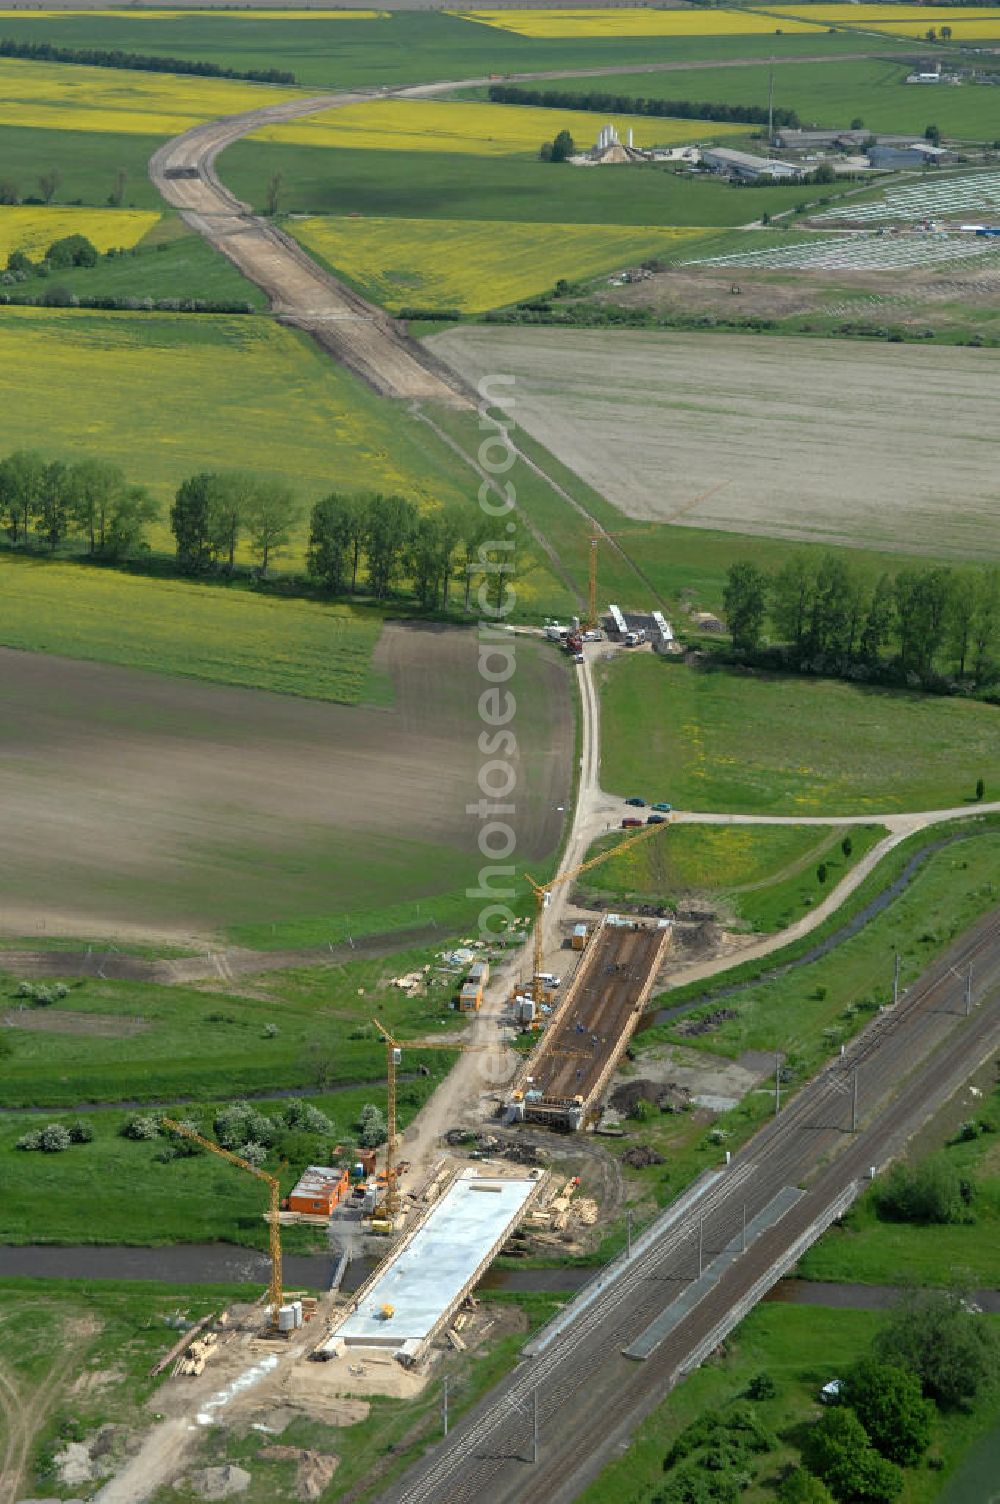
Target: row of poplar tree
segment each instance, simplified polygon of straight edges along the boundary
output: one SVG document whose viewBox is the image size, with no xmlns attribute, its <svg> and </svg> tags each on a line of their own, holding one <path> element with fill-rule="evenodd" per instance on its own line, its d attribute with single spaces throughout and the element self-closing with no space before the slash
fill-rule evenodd
<svg viewBox="0 0 1000 1504">
<path fill-rule="evenodd" d="M 882 573 L 874 579 L 839 555 L 795 554 L 779 570 L 767 572 L 751 561 L 741 561 L 729 568 L 723 605 L 735 649 L 745 655 L 779 662 L 795 669 L 854 678 L 898 678 L 920 685 L 953 678 L 979 689 L 993 684 L 1000 674 L 1000 569 L 929 565 Z"/>
</svg>

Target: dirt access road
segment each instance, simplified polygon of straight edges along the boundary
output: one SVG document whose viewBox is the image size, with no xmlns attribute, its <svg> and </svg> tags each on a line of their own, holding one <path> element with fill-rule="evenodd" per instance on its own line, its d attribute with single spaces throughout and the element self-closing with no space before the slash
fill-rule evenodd
<svg viewBox="0 0 1000 1504">
<path fill-rule="evenodd" d="M 267 219 L 256 215 L 221 183 L 215 171 L 215 159 L 224 148 L 263 125 L 286 122 L 305 114 L 362 102 L 379 96 L 376 91 L 339 92 L 294 100 L 201 125 L 164 144 L 149 161 L 150 178 L 166 201 L 179 209 L 187 222 L 269 296 L 274 315 L 282 322 L 305 330 L 331 355 L 369 383 L 381 395 L 394 398 L 427 399 L 451 405 L 469 406 L 458 380 L 437 369 L 436 359 L 404 335 L 386 313 L 363 299 L 317 265 L 292 238 Z"/>
</svg>

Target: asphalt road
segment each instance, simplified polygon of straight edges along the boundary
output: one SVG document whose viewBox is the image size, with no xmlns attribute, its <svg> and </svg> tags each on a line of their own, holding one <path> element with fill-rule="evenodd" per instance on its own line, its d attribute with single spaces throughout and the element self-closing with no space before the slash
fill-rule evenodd
<svg viewBox="0 0 1000 1504">
<path fill-rule="evenodd" d="M 970 931 L 912 987 L 898 1007 L 880 1014 L 847 1052 L 810 1083 L 735 1156 L 731 1165 L 652 1246 L 635 1257 L 615 1284 L 568 1323 L 538 1356 L 525 1360 L 383 1499 L 390 1504 L 518 1504 L 530 1494 L 553 1504 L 569 1504 L 627 1441 L 636 1424 L 661 1400 L 708 1342 L 713 1346 L 767 1288 L 769 1279 L 832 1204 L 866 1178 L 870 1166 L 881 1167 L 992 1052 L 1000 1039 L 1000 911 L 994 911 Z M 702 1228 L 705 1265 L 740 1233 L 745 1212 L 751 1219 L 789 1185 L 807 1189 L 799 1203 L 737 1259 L 648 1359 L 641 1363 L 621 1356 L 626 1347 L 697 1277 L 699 1224 Z M 541 1460 L 532 1464 L 532 1403 L 537 1392 Z M 964 975 L 973 966 L 973 1013 L 965 1017 Z M 852 1133 L 852 1084 L 857 1071 L 859 1131 Z"/>
</svg>

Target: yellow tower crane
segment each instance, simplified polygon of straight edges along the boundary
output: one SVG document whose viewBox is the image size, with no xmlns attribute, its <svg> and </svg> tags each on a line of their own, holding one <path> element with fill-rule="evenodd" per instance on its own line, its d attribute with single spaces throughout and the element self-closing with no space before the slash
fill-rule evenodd
<svg viewBox="0 0 1000 1504">
<path fill-rule="evenodd" d="M 277 1178 L 176 1120 L 164 1117 L 163 1125 L 182 1136 L 200 1144 L 203 1148 L 251 1174 L 268 1185 L 270 1194 L 268 1217 L 269 1226 L 271 1275 L 269 1285 L 268 1300 L 272 1327 L 279 1328 L 279 1312 L 283 1302 L 282 1257 L 279 1214 L 280 1204 L 280 1183 Z"/>
<path fill-rule="evenodd" d="M 657 526 L 612 532 L 601 528 L 598 524 L 590 535 L 588 607 L 587 627 L 595 627 L 598 621 L 597 600 L 598 572 L 598 545 L 603 542 L 612 543 L 619 538 L 629 539 L 648 533 L 659 531 L 662 525 L 672 523 L 703 501 L 716 494 L 732 482 L 726 480 L 700 493 L 670 516 L 662 519 Z"/>
<path fill-rule="evenodd" d="M 456 1050 L 463 1053 L 481 1052 L 491 1049 L 492 1045 L 466 1045 L 449 1041 L 397 1041 L 377 1018 L 373 1018 L 373 1022 L 380 1033 L 386 1046 L 387 1072 L 387 1131 L 386 1154 L 386 1189 L 385 1210 L 393 1217 L 399 1210 L 398 1173 L 396 1156 L 397 1122 L 396 1098 L 397 1071 L 403 1049 L 440 1049 Z"/>
<path fill-rule="evenodd" d="M 536 917 L 533 939 L 533 969 L 532 996 L 537 1006 L 543 1001 L 544 985 L 539 977 L 543 967 L 544 947 L 543 914 L 547 907 L 552 890 L 586 871 L 623 852 L 660 831 L 669 821 L 665 819 L 663 823 L 648 825 L 633 836 L 599 853 L 573 868 L 559 873 L 547 884 L 539 884 L 527 873 L 523 874 L 532 889 L 536 903 Z"/>
</svg>

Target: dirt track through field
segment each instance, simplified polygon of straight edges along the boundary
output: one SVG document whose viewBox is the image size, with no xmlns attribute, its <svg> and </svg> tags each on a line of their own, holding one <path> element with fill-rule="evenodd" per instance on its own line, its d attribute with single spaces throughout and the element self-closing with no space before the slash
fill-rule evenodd
<svg viewBox="0 0 1000 1504">
<path fill-rule="evenodd" d="M 974 558 L 1000 557 L 1000 500 L 996 484 L 998 450 L 993 415 L 1000 390 L 1000 355 L 997 351 L 794 339 L 785 337 L 469 327 L 436 336 L 429 343 L 468 381 L 502 368 L 517 379 L 519 423 L 630 518 L 797 540 Z"/>
<path fill-rule="evenodd" d="M 0 683 L 7 713 L 0 729 L 0 794 L 5 812 L 5 859 L 0 877 L 0 927 L 9 934 L 70 933 L 176 943 L 203 941 L 228 924 L 293 919 L 376 908 L 463 888 L 481 864 L 476 843 L 479 822 L 465 811 L 479 796 L 477 640 L 471 630 L 387 624 L 372 665 L 395 686 L 392 707 L 341 706 L 15 651 L 0 650 Z M 537 861 L 557 846 L 570 785 L 572 708 L 566 672 L 554 653 L 530 641 L 518 653 L 517 691 L 523 708 L 517 764 L 519 852 Z"/>
</svg>

